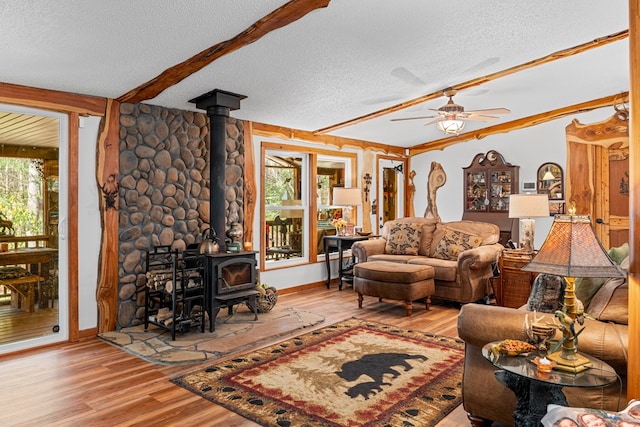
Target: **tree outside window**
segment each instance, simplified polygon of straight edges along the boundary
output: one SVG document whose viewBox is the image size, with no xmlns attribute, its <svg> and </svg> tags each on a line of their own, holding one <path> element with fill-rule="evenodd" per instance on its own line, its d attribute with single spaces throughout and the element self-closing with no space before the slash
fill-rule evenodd
<svg viewBox="0 0 640 427">
<path fill-rule="evenodd" d="M 18 158 L 0 158 L 0 214 L 13 223 L 13 234 L 19 236 L 42 235 L 44 231 L 43 204 L 43 190 L 42 165 L 38 160 Z"/>
</svg>

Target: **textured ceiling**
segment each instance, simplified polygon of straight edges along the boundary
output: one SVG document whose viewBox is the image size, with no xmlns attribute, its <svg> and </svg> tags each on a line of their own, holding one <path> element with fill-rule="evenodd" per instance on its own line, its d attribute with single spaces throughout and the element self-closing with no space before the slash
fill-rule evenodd
<svg viewBox="0 0 640 427">
<path fill-rule="evenodd" d="M 146 103 L 185 109 L 196 109 L 188 100 L 216 88 L 247 95 L 233 117 L 309 131 L 325 128 L 485 75 L 502 70 L 627 29 L 628 7 L 626 0 L 504 1 L 473 2 L 458 0 L 435 2 L 420 0 L 331 0 L 327 8 L 319 9 L 245 47 L 220 58 Z M 0 82 L 116 98 L 154 77 L 166 69 L 215 44 L 231 38 L 286 2 L 271 0 L 146 0 L 4 0 L 0 17 Z M 627 39 L 504 77 L 459 92 L 454 99 L 468 110 L 505 107 L 513 112 L 499 119 L 500 123 L 629 90 Z M 429 109 L 441 107 L 447 100 L 443 97 L 398 112 L 338 129 L 330 134 L 405 147 L 409 147 L 444 137 L 434 126 L 423 126 L 429 120 L 390 122 L 391 118 L 429 115 Z M 469 122 L 465 131 L 490 125 L 483 123 Z"/>
</svg>

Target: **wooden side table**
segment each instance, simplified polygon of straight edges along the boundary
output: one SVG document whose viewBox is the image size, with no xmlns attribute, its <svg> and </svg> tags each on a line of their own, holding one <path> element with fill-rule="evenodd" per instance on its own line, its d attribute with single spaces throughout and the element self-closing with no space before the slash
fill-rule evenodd
<svg viewBox="0 0 640 427">
<path fill-rule="evenodd" d="M 532 259 L 534 254 L 526 253 L 516 250 L 504 250 L 500 256 L 499 263 L 500 276 L 492 281 L 497 304 L 501 306 L 516 308 L 520 307 L 526 303 L 530 295 L 533 283 L 538 273 L 521 271 L 521 268 L 528 264 Z"/>
<path fill-rule="evenodd" d="M 324 236 L 323 240 L 325 256 L 325 262 L 327 274 L 327 280 L 326 285 L 328 290 L 330 287 L 331 278 L 330 255 L 331 249 L 336 249 L 338 253 L 338 287 L 340 291 L 344 281 L 352 282 L 353 278 L 353 260 L 345 266 L 343 263 L 343 251 L 349 249 L 355 242 L 368 239 L 376 236 L 358 236 L 360 235 L 346 236 L 331 235 L 329 236 Z"/>
</svg>

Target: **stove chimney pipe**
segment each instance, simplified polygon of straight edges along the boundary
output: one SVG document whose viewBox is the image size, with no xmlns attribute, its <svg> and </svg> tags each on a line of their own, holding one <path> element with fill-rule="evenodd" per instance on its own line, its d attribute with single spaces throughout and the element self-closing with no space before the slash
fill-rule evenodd
<svg viewBox="0 0 640 427">
<path fill-rule="evenodd" d="M 226 118 L 229 117 L 229 111 L 240 109 L 240 101 L 247 96 L 216 89 L 188 101 L 196 104 L 196 108 L 206 110 L 210 126 L 209 138 L 210 188 L 210 213 L 209 224 L 219 238 L 220 252 L 226 252 L 225 233 L 226 229 L 225 206 L 225 198 L 226 184 L 225 179 L 226 157 Z"/>
</svg>

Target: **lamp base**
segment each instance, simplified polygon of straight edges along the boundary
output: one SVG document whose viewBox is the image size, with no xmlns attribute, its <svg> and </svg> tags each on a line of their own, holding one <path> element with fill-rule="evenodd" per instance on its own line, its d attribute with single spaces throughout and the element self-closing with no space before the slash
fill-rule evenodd
<svg viewBox="0 0 640 427">
<path fill-rule="evenodd" d="M 576 373 L 582 372 L 588 369 L 592 366 L 589 360 L 585 357 L 577 353 L 573 355 L 571 359 L 564 358 L 562 355 L 562 351 L 558 351 L 547 355 L 547 359 L 554 361 L 556 365 L 555 369 L 560 370 L 567 372 Z"/>
<path fill-rule="evenodd" d="M 520 231 L 521 234 L 520 239 L 520 247 L 522 252 L 529 253 L 534 253 L 534 239 L 535 223 L 533 219 L 529 218 L 521 218 L 520 221 L 521 230 Z"/>
</svg>

